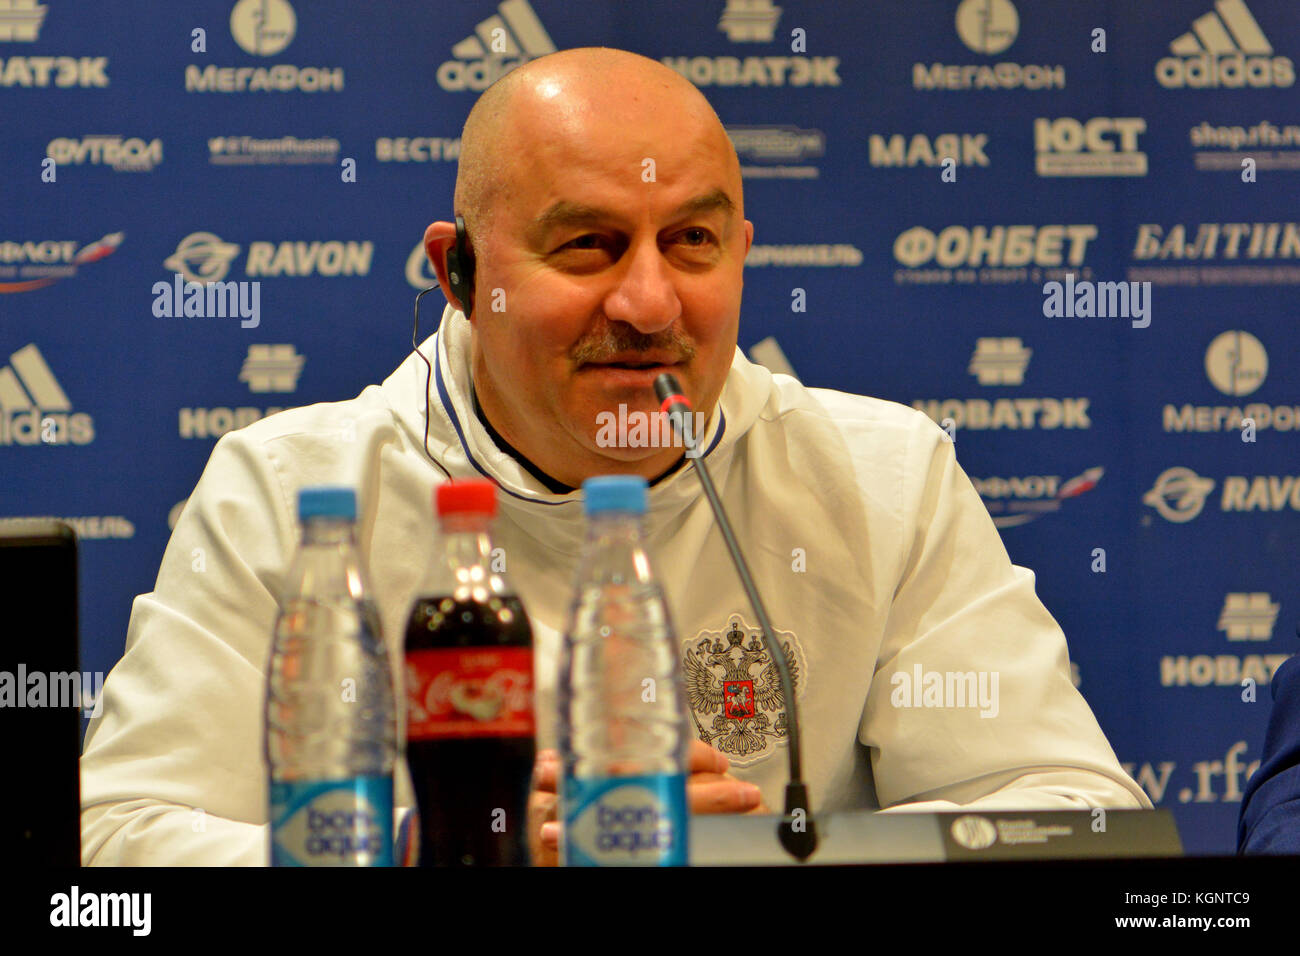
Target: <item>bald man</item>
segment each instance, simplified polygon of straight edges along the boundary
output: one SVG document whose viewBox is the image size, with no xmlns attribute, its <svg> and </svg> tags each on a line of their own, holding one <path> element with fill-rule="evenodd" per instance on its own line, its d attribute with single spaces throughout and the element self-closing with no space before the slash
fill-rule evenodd
<svg viewBox="0 0 1300 956">
<path fill-rule="evenodd" d="M 637 428 L 657 412 L 653 378 L 671 370 L 699 412 L 701 444 L 796 677 L 812 810 L 1148 807 L 1151 801 L 1123 771 L 1086 703 L 1070 683 L 1065 636 L 1034 594 L 1033 574 L 1011 564 L 991 520 L 940 430 L 921 413 L 890 402 L 808 387 L 749 363 L 737 348 L 744 260 L 752 241 L 736 154 L 712 108 L 694 87 L 658 62 L 618 50 L 578 49 L 539 58 L 508 74 L 480 97 L 465 125 L 453 210 L 466 224 L 459 239 L 454 218 L 429 225 L 424 242 L 448 303 L 439 330 L 386 380 L 350 401 L 289 410 L 222 437 L 174 530 L 153 592 L 135 601 L 125 655 L 109 677 L 83 756 L 83 859 L 87 862 L 261 864 L 267 860 L 266 777 L 260 742 L 265 672 L 279 591 L 298 539 L 291 504 L 299 487 L 337 483 L 357 487 L 359 538 L 392 654 L 400 660 L 405 616 L 434 544 L 430 491 L 447 478 L 490 476 L 501 488 L 495 537 L 534 625 L 539 759 L 528 829 L 535 862 L 556 860 L 554 737 L 556 658 L 583 534 L 580 482 L 596 474 L 637 474 L 651 482 L 646 532 L 676 625 L 694 735 L 688 792 L 692 812 L 764 812 L 783 801 L 787 717 L 748 605 L 682 448 L 658 441 L 658 428 Z M 409 808 L 412 790 L 402 773 L 395 802 Z M 194 548 L 206 555 L 205 573 L 192 571 Z"/>
<path fill-rule="evenodd" d="M 744 219 L 740 164 L 722 125 L 703 96 L 679 74 L 651 60 L 614 50 L 584 49 L 546 56 L 504 77 L 480 98 L 465 125 L 454 205 L 468 226 L 479 307 L 472 312 L 470 358 L 477 401 L 500 437 L 549 477 L 571 488 L 596 474 L 635 474 L 653 480 L 683 461 L 681 448 L 648 448 L 598 442 L 598 414 L 621 407 L 648 416 L 659 408 L 651 384 L 661 371 L 673 371 L 698 410 L 707 417 L 718 401 L 736 350 L 744 259 L 752 241 L 753 225 Z M 444 291 L 457 310 L 470 312 L 448 284 L 445 253 L 455 245 L 455 224 L 439 221 L 426 230 L 425 244 Z M 656 365 L 639 372 L 611 365 L 621 359 Z"/>
</svg>

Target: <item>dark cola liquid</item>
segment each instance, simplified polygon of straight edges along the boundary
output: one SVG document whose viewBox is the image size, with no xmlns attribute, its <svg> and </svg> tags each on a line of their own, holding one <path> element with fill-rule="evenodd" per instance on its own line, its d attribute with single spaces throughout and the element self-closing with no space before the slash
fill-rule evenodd
<svg viewBox="0 0 1300 956">
<path fill-rule="evenodd" d="M 417 693 L 422 711 L 409 706 L 407 757 L 419 813 L 419 866 L 526 866 L 529 862 L 526 819 L 528 793 L 535 757 L 535 743 L 532 722 L 532 633 L 524 608 L 517 597 L 499 597 L 486 604 L 449 598 L 417 598 L 408 621 L 405 644 L 410 695 L 412 667 L 423 651 L 464 650 L 470 676 L 444 674 L 443 688 L 430 687 Z M 492 717 L 494 702 L 482 689 L 504 672 L 473 665 L 502 649 L 512 668 L 505 683 L 514 702 L 501 704 Z M 419 713 L 434 714 L 441 702 L 441 716 L 428 719 L 439 735 L 437 739 L 412 739 L 420 734 Z M 527 670 L 527 718 L 523 714 L 520 675 Z M 459 704 L 464 713 L 448 701 L 455 699 L 457 686 L 468 686 Z"/>
</svg>

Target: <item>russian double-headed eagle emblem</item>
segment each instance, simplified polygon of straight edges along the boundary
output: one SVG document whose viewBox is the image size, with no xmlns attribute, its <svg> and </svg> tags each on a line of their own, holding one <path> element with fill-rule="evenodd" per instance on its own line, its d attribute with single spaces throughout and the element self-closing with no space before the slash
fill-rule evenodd
<svg viewBox="0 0 1300 956">
<path fill-rule="evenodd" d="M 730 616 L 728 629 L 721 631 L 702 631 L 686 643 L 684 654 L 684 682 L 695 727 L 700 739 L 726 754 L 733 765 L 746 766 L 770 756 L 778 743 L 784 742 L 788 732 L 786 706 L 776 665 L 767 651 L 758 628 L 749 628 L 739 614 Z M 794 633 L 777 630 L 776 636 L 787 663 L 797 694 L 801 695 L 802 652 Z"/>
</svg>

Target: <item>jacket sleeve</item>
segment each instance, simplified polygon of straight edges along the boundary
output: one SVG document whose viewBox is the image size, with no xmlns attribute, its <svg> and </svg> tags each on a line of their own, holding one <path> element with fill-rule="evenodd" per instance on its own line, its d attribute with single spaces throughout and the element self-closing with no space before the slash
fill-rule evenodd
<svg viewBox="0 0 1300 956">
<path fill-rule="evenodd" d="M 81 760 L 82 863 L 113 865 L 263 865 L 268 861 L 267 790 L 262 743 L 264 679 L 281 585 L 295 544 L 289 496 L 261 445 L 237 431 L 220 438 L 199 482 L 181 514 L 165 552 L 154 591 L 134 600 L 124 655 L 104 682 L 102 715 L 90 723 Z"/>
<path fill-rule="evenodd" d="M 1090 709 L 1069 678 L 1067 646 L 1063 632 L 1035 595 L 1033 572 L 1012 564 L 984 504 L 956 460 L 954 444 L 920 412 L 909 438 L 901 484 L 901 569 L 858 736 L 870 750 L 878 800 L 883 808 L 934 811 L 971 807 L 1010 809 L 1152 808 L 1149 798 L 1121 767 Z"/>
<path fill-rule="evenodd" d="M 1300 854 L 1300 657 L 1290 657 L 1277 669 L 1271 684 L 1273 707 L 1266 732 L 1260 766 L 1248 780 L 1243 794 L 1238 827 L 1238 854 Z"/>
</svg>

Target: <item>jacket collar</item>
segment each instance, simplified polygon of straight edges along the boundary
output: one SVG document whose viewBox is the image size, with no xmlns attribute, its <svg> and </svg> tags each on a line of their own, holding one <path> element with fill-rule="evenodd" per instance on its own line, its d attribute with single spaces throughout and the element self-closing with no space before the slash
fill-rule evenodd
<svg viewBox="0 0 1300 956">
<path fill-rule="evenodd" d="M 549 491 L 514 458 L 499 449 L 473 411 L 470 356 L 470 324 L 460 312 L 447 305 L 438 331 L 423 342 L 418 351 L 433 365 L 426 403 L 419 402 L 429 372 L 420 356 L 412 354 L 384 383 L 391 407 L 417 448 L 423 443 L 425 420 L 418 410 L 425 403 L 429 415 L 429 451 L 454 478 L 488 477 L 500 487 L 499 508 L 528 531 L 561 552 L 579 553 L 585 528 L 581 490 L 560 494 Z M 756 420 L 775 388 L 769 371 L 748 361 L 737 347 L 719 403 L 703 433 L 704 455 L 716 484 L 723 487 L 737 447 Z M 652 536 L 671 522 L 703 493 L 693 467 L 683 467 L 650 489 L 645 527 Z M 428 464 L 436 482 L 442 476 L 432 463 Z"/>
</svg>

